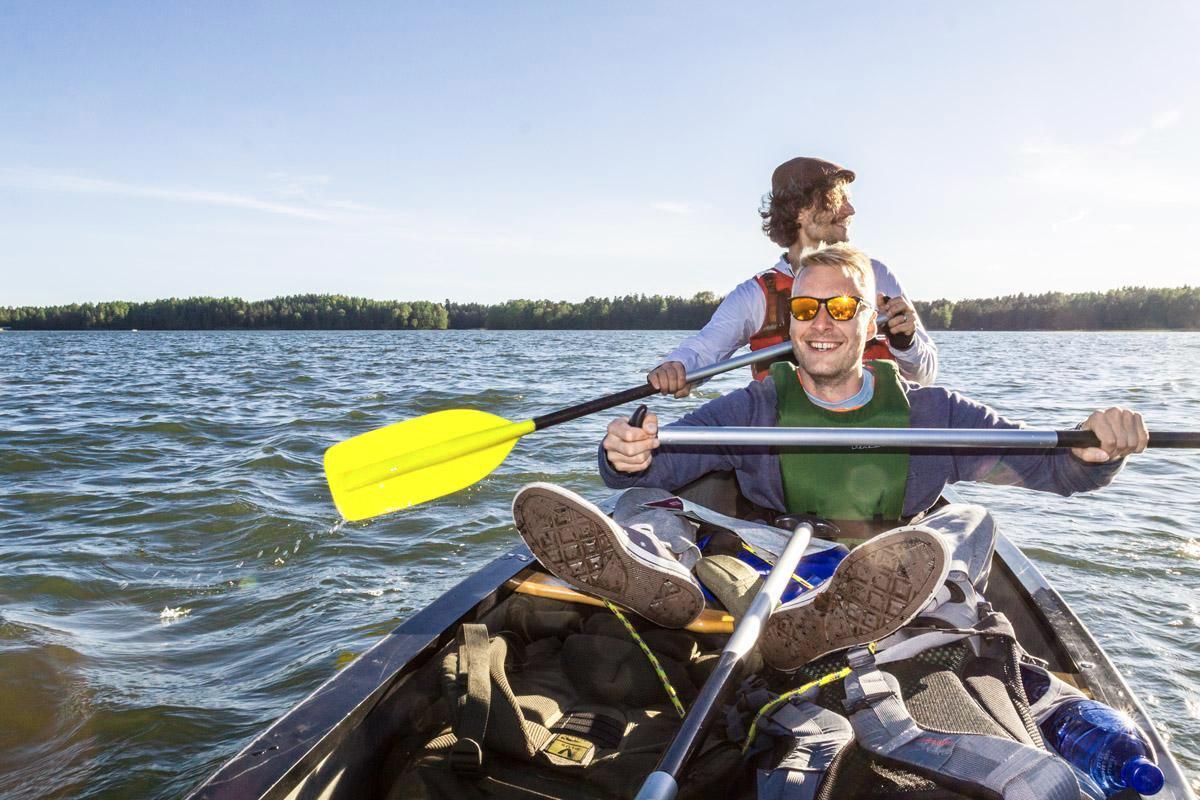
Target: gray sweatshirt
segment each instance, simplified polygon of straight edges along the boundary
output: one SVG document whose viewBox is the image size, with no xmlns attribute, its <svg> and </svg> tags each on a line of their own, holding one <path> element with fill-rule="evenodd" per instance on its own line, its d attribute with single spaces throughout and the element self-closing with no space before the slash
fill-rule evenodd
<svg viewBox="0 0 1200 800">
<path fill-rule="evenodd" d="M 910 517 L 933 506 L 946 485 L 965 481 L 1017 486 L 1066 495 L 1097 489 L 1110 483 L 1123 462 L 1092 464 L 1076 459 L 1069 450 L 943 450 L 914 450 L 910 455 L 903 516 Z M 705 448 L 663 445 L 654 451 L 651 466 L 639 473 L 620 473 L 609 464 L 602 445 L 598 451 L 601 477 L 609 488 L 651 487 L 674 491 L 712 471 L 734 471 L 743 496 L 756 504 L 782 512 L 786 511 L 778 457 L 772 448 L 732 447 Z M 922 387 L 901 381 L 911 406 L 910 427 L 915 428 L 1008 429 L 1023 427 L 1020 423 L 1007 420 L 986 406 L 941 387 Z M 776 390 L 770 377 L 709 402 L 669 426 L 737 426 L 774 427 L 777 423 Z"/>
</svg>

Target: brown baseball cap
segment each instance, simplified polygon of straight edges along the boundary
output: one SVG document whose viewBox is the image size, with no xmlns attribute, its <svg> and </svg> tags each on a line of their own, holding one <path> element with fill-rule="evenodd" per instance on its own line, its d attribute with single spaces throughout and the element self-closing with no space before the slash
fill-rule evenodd
<svg viewBox="0 0 1200 800">
<path fill-rule="evenodd" d="M 772 174 L 772 195 L 778 195 L 789 190 L 803 190 L 822 178 L 837 174 L 843 175 L 848 182 L 853 182 L 856 176 L 854 172 L 834 163 L 817 158 L 797 157 L 785 162 L 777 167 Z"/>
</svg>

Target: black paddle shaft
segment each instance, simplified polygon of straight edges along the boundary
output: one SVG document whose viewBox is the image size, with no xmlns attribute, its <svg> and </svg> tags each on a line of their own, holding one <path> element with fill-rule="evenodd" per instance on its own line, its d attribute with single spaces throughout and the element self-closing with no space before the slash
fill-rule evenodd
<svg viewBox="0 0 1200 800">
<path fill-rule="evenodd" d="M 1200 448 L 1200 431 L 1175 431 L 1173 432 L 1151 432 L 1149 435 L 1148 448 Z M 1099 447 L 1099 441 L 1094 432 L 1087 430 L 1071 430 L 1057 432 L 1058 447 L 1082 448 L 1089 447 Z"/>
<path fill-rule="evenodd" d="M 646 384 L 608 395 L 533 418 L 534 430 L 540 430 L 584 416 L 648 397 L 658 392 L 648 380 Z M 706 379 L 741 366 L 773 361 L 786 357 L 791 351 L 791 342 L 783 342 L 771 346 L 688 372 L 683 379 L 689 384 Z"/>
<path fill-rule="evenodd" d="M 540 430 L 598 412 L 651 396 L 658 391 L 650 383 L 644 385 L 628 389 L 579 404 L 554 411 L 544 415 L 532 418 L 536 430 Z"/>
</svg>

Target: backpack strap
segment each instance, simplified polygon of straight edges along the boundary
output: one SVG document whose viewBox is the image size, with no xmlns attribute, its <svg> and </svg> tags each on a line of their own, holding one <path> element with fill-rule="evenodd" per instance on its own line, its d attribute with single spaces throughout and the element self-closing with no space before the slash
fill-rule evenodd
<svg viewBox="0 0 1200 800">
<path fill-rule="evenodd" d="M 757 770 L 757 800 L 813 800 L 820 784 L 833 760 L 855 737 L 848 719 L 835 712 L 806 701 L 794 704 L 786 704 L 772 714 L 770 720 L 773 725 L 784 730 L 791 742 L 775 767 L 769 770 Z"/>
<path fill-rule="evenodd" d="M 481 624 L 463 624 L 457 633 L 458 673 L 457 685 L 461 693 L 457 698 L 454 730 L 458 740 L 451 749 L 450 762 L 453 769 L 461 771 L 477 771 L 483 763 L 483 743 L 486 736 L 491 707 L 492 684 L 490 673 L 490 638 L 486 626 Z"/>
<path fill-rule="evenodd" d="M 1050 753 L 1016 741 L 982 734 L 966 734 L 932 731 L 918 725 L 905 707 L 895 679 L 877 668 L 874 655 L 864 647 L 851 652 L 849 658 L 851 671 L 845 682 L 846 695 L 845 706 L 858 743 L 865 750 L 885 760 L 902 765 L 937 782 L 953 788 L 1008 800 L 1078 800 L 1081 790 L 1069 764 Z"/>
</svg>

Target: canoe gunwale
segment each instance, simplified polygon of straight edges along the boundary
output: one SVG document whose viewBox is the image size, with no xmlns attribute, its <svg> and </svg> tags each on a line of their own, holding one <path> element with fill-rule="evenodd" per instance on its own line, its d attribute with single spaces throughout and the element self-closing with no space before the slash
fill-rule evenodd
<svg viewBox="0 0 1200 800">
<path fill-rule="evenodd" d="M 1096 700 L 1129 713 L 1141 727 L 1153 746 L 1165 779 L 1163 790 L 1155 796 L 1155 800 L 1197 800 L 1186 777 L 1140 701 L 1097 641 L 1059 593 L 1014 542 L 1001 532 L 996 542 L 996 557 L 1011 574 L 1041 616 L 1041 620 L 1056 633 L 1056 645 L 1070 661 L 1073 671 Z"/>
<path fill-rule="evenodd" d="M 532 564 L 532 556 L 525 550 L 504 554 L 472 574 L 404 622 L 329 679 L 260 734 L 188 796 L 188 800 L 228 800 L 248 798 L 284 798 L 359 725 L 405 671 L 425 650 L 437 647 L 454 625 L 502 588 L 507 581 Z"/>
</svg>

